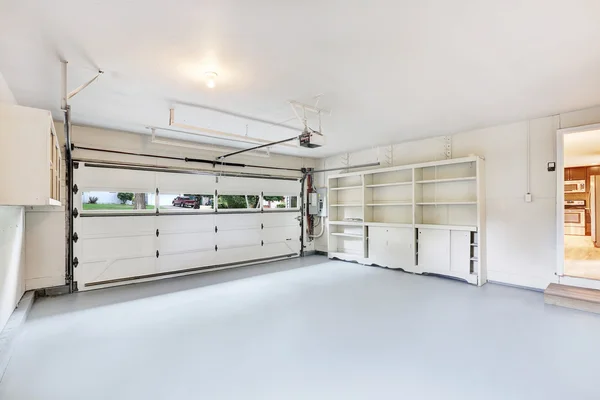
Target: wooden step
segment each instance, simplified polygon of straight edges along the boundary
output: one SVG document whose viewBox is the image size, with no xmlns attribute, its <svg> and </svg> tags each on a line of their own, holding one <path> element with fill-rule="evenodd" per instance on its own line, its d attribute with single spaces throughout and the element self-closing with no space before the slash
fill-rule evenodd
<svg viewBox="0 0 600 400">
<path fill-rule="evenodd" d="M 555 305 L 600 314 L 600 290 L 590 289 L 571 286 L 551 283 L 544 292 L 544 300 L 546 304 Z"/>
</svg>

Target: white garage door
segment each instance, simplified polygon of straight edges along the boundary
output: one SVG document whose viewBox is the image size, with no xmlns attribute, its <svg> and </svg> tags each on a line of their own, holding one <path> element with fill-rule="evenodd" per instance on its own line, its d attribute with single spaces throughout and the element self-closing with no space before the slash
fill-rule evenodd
<svg viewBox="0 0 600 400">
<path fill-rule="evenodd" d="M 74 170 L 74 183 L 78 186 L 73 203 L 77 216 L 74 220 L 74 235 L 73 254 L 75 258 L 74 278 L 80 291 L 188 273 L 203 271 L 283 258 L 298 256 L 301 250 L 300 201 L 300 183 L 298 179 L 270 179 L 204 175 L 176 172 L 158 172 L 80 162 L 78 168 Z"/>
</svg>

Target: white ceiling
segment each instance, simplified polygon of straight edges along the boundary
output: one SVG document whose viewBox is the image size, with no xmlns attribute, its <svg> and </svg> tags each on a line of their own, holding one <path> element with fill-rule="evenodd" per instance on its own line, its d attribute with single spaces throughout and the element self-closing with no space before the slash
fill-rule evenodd
<svg viewBox="0 0 600 400">
<path fill-rule="evenodd" d="M 587 131 L 571 133 L 564 136 L 564 164 L 566 167 L 581 166 L 600 165 L 600 130 L 594 130 L 592 131 Z"/>
<path fill-rule="evenodd" d="M 168 127 L 168 109 L 186 104 L 195 104 L 277 123 L 294 117 L 286 100 L 314 102 L 314 95 L 322 94 L 319 105 L 331 109 L 333 114 L 323 119 L 323 131 L 329 143 L 321 149 L 312 150 L 278 147 L 276 151 L 316 157 L 423 137 L 450 133 L 600 104 L 600 1 L 590 0 L 448 0 L 295 1 L 109 0 L 97 1 L 65 0 L 0 0 L 0 68 L 20 104 L 50 109 L 59 118 L 60 57 L 70 62 L 69 90 L 91 78 L 99 67 L 106 71 L 102 78 L 71 101 L 74 123 L 143 132 L 148 125 Z M 288 137 L 295 132 L 285 128 L 262 129 L 249 122 L 249 135 L 276 140 Z M 209 90 L 200 78 L 207 69 L 220 73 L 215 90 Z M 202 114 L 199 108 L 195 123 L 206 127 L 224 114 Z M 232 132 L 239 124 L 239 119 L 230 123 Z M 229 122 L 220 120 L 218 128 L 224 129 Z"/>
</svg>

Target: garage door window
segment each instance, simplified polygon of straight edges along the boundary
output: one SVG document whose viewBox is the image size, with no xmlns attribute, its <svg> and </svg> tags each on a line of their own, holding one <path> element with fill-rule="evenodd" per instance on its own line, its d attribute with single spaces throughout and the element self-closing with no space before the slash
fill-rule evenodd
<svg viewBox="0 0 600 400">
<path fill-rule="evenodd" d="M 218 194 L 218 210 L 222 211 L 233 210 L 253 210 L 260 211 L 260 195 L 254 194 Z"/>
<path fill-rule="evenodd" d="M 83 211 L 113 212 L 117 212 L 121 211 L 128 212 L 151 212 L 155 210 L 155 193 L 133 192 L 124 192 L 90 191 L 82 193 L 82 205 Z"/>
<path fill-rule="evenodd" d="M 263 209 L 266 211 L 272 210 L 291 209 L 298 209 L 298 196 L 280 195 L 264 195 L 262 200 L 263 204 Z"/>
<path fill-rule="evenodd" d="M 198 212 L 210 212 L 214 211 L 214 194 L 197 194 L 181 193 L 177 194 L 169 193 L 165 194 L 159 193 L 160 212 L 179 212 L 183 211 Z"/>
</svg>

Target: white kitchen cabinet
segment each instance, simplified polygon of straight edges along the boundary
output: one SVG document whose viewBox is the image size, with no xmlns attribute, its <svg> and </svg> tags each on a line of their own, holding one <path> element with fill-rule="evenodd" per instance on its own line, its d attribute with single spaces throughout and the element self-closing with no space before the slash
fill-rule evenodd
<svg viewBox="0 0 600 400">
<path fill-rule="evenodd" d="M 414 257 L 414 232 L 412 228 L 373 227 L 368 227 L 368 252 L 371 262 L 378 265 L 393 268 L 409 269 L 410 270 L 414 269 L 415 262 Z"/>
<path fill-rule="evenodd" d="M 61 151 L 50 111 L 19 106 L 4 104 L 0 104 L 0 205 L 55 206 L 60 206 Z"/>
</svg>

